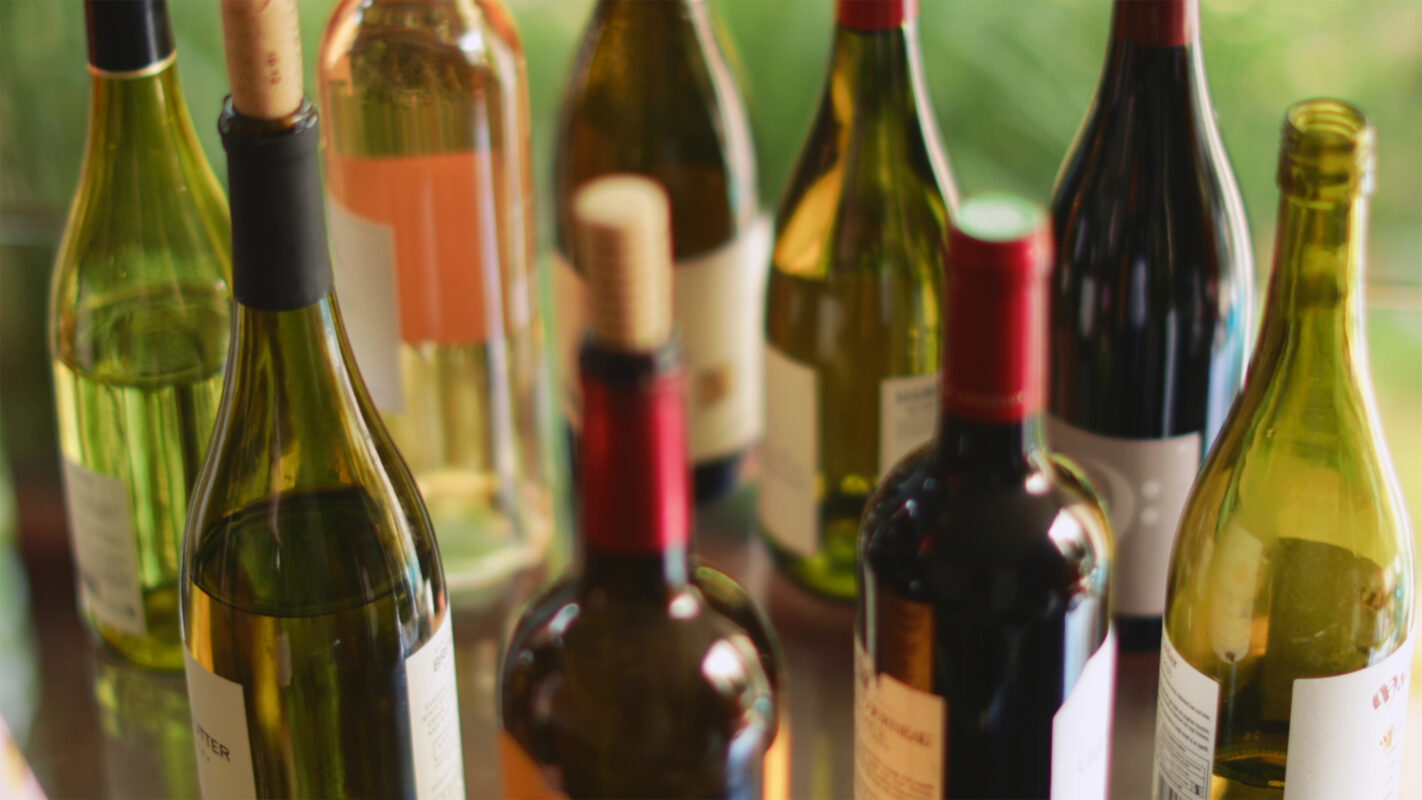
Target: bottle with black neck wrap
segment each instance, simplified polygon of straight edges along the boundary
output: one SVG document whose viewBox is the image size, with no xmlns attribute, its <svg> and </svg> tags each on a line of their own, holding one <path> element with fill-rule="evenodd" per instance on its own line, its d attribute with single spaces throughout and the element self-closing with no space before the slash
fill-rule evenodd
<svg viewBox="0 0 1422 800">
<path fill-rule="evenodd" d="M 1363 285 L 1368 207 L 1374 176 L 1375 131 L 1360 109 L 1335 100 L 1313 100 L 1294 105 L 1286 112 L 1277 177 L 1281 193 L 1274 264 L 1260 334 L 1249 368 L 1249 380 L 1231 410 L 1218 441 L 1190 494 L 1171 560 L 1160 673 L 1154 788 L 1159 800 L 1411 798 L 1401 784 L 1416 585 L 1413 546 L 1403 502 L 1381 433 L 1371 386 L 1363 316 Z"/>
<path fill-rule="evenodd" d="M 223 0 L 222 13 L 233 92 L 218 122 L 227 154 L 232 203 L 234 284 L 238 318 L 213 443 L 194 497 L 184 548 L 182 614 L 199 777 L 204 797 L 463 797 L 464 789 L 450 608 L 431 525 L 413 479 L 384 428 L 355 367 L 332 286 L 319 167 L 319 129 L 316 111 L 303 96 L 295 0 Z"/>
<path fill-rule="evenodd" d="M 180 670 L 183 663 L 178 615 L 179 565 L 188 500 L 206 452 L 221 393 L 221 377 L 230 335 L 230 234 L 227 203 L 194 135 L 177 75 L 176 56 L 164 0 L 89 0 L 85 5 L 91 77 L 90 121 L 81 178 L 54 270 L 50 312 L 50 340 L 69 524 L 77 571 L 80 614 L 105 643 L 130 660 L 151 667 Z"/>
<path fill-rule="evenodd" d="M 561 365 L 564 413 L 576 439 L 581 423 L 577 358 L 587 326 L 586 276 L 573 259 L 573 196 L 581 184 L 609 173 L 642 173 L 665 187 L 673 209 L 674 311 L 687 368 L 689 454 L 693 464 L 696 501 L 713 500 L 736 485 L 744 455 L 761 434 L 762 370 L 758 340 L 769 223 L 759 210 L 754 145 L 744 104 L 706 0 L 598 0 L 568 80 L 560 114 L 554 162 L 554 204 L 559 263 L 555 267 L 558 357 Z"/>
<path fill-rule="evenodd" d="M 919 797 L 1006 798 L 1106 798 L 1115 653 L 1109 608 L 1109 533 L 1104 510 L 1073 465 L 1048 453 L 1041 439 L 1045 363 L 1046 283 L 1052 248 L 1044 213 L 1036 207 L 1005 195 L 970 199 L 959 210 L 949 243 L 941 413 L 935 438 L 888 473 L 865 509 L 860 549 L 861 583 L 855 638 L 855 796 L 862 800 Z"/>
<path fill-rule="evenodd" d="M 1150 653 L 1158 648 L 1170 548 L 1189 488 L 1241 384 L 1251 326 L 1252 256 L 1240 195 L 1218 131 L 1208 93 L 1199 39 L 1198 0 L 1115 0 L 1110 50 L 1095 99 L 1058 179 L 1052 207 L 1057 245 L 1051 288 L 1052 340 L 1047 438 L 1052 447 L 1078 462 L 1104 497 L 1116 536 L 1114 611 L 1123 650 Z"/>
<path fill-rule="evenodd" d="M 763 760 L 776 729 L 776 698 L 757 640 L 772 633 L 751 630 L 724 613 L 690 580 L 691 492 L 685 431 L 684 374 L 672 332 L 671 268 L 666 195 L 644 177 L 614 176 L 596 180 L 579 192 L 573 205 L 578 257 L 587 279 L 591 331 L 581 355 L 583 414 L 580 559 L 572 572 L 538 599 L 521 617 L 506 648 L 501 676 L 504 775 L 507 796 L 756 798 L 764 795 Z"/>
<path fill-rule="evenodd" d="M 837 0 L 837 24 L 828 80 L 813 126 L 781 204 L 767 290 L 765 335 L 766 427 L 758 502 L 758 522 L 780 565 L 794 581 L 818 593 L 849 601 L 855 596 L 855 550 L 860 514 L 880 475 L 905 454 L 931 437 L 935 416 L 941 332 L 940 298 L 943 245 L 956 194 L 939 141 L 919 61 L 915 0 Z"/>
</svg>

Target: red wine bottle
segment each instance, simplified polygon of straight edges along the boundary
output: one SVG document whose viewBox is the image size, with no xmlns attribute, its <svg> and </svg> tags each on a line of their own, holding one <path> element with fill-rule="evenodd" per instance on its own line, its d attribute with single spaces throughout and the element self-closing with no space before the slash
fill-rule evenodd
<svg viewBox="0 0 1422 800">
<path fill-rule="evenodd" d="M 1110 51 L 1094 103 L 1058 178 L 1052 208 L 1057 248 L 1050 293 L 1052 343 L 1047 440 L 1081 465 L 1105 500 L 1116 536 L 1115 606 L 1123 650 L 1158 651 L 1168 563 L 1177 523 L 1195 475 L 1241 385 L 1251 325 L 1252 257 L 1241 199 L 1213 117 L 1198 39 L 1198 0 L 1116 0 Z"/>
<path fill-rule="evenodd" d="M 855 640 L 855 797 L 901 797 L 895 786 L 921 787 L 914 797 L 1105 797 L 1115 653 L 1108 603 L 1109 541 L 1105 512 L 1074 466 L 1047 453 L 1040 434 L 1045 363 L 1046 284 L 1051 248 L 1044 212 L 1022 200 L 998 195 L 969 200 L 959 209 L 949 241 L 940 419 L 934 440 L 899 463 L 882 481 L 866 508 L 859 540 L 860 587 Z"/>
<path fill-rule="evenodd" d="M 524 611 L 509 641 L 500 674 L 506 796 L 751 798 L 763 796 L 763 759 L 776 731 L 775 694 L 760 641 L 771 634 L 748 599 L 726 615 L 713 594 L 745 597 L 741 588 L 719 585 L 704 593 L 694 576 L 690 548 L 693 490 L 687 450 L 684 370 L 672 331 L 672 276 L 667 197 L 651 180 L 624 174 L 591 180 L 572 202 L 578 264 L 587 276 L 589 332 L 580 357 L 582 420 L 580 501 L 581 558 L 575 568 Z"/>
</svg>

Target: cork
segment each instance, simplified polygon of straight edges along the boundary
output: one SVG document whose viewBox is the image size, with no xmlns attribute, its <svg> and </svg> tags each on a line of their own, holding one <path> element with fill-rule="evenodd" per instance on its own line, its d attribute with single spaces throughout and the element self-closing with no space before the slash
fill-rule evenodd
<svg viewBox="0 0 1422 800">
<path fill-rule="evenodd" d="M 284 118 L 296 112 L 301 105 L 304 93 L 297 0 L 220 0 L 227 66 L 232 90 L 233 108 L 243 116 L 255 119 L 272 120 Z"/>
<path fill-rule="evenodd" d="M 614 175 L 593 180 L 579 189 L 574 199 L 575 255 L 588 283 L 587 304 L 592 336 L 601 347 L 635 353 L 654 352 L 670 340 L 672 332 L 672 278 L 669 203 L 665 192 L 658 184 L 642 176 Z"/>
</svg>

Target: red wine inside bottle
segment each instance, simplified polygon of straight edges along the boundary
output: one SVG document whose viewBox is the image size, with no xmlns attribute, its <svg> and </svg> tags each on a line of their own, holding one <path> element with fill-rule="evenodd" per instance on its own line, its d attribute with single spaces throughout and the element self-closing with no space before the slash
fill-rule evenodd
<svg viewBox="0 0 1422 800">
<path fill-rule="evenodd" d="M 1045 328 L 1045 282 L 1051 245 L 1042 211 L 1018 199 L 991 195 L 962 205 L 950 239 L 945 306 L 946 329 L 940 417 L 936 438 L 888 473 L 867 505 L 860 536 L 860 584 L 855 643 L 855 797 L 906 797 L 897 787 L 915 785 L 914 797 L 1105 797 L 1115 649 L 1108 606 L 1109 539 L 1104 511 L 1069 463 L 1050 457 L 1040 438 Z"/>
<path fill-rule="evenodd" d="M 1116 538 L 1115 608 L 1124 650 L 1158 651 L 1168 563 L 1177 523 L 1194 477 L 1241 384 L 1251 322 L 1252 257 L 1240 195 L 1215 124 L 1199 49 L 1197 0 L 1117 0 L 1110 49 L 1096 98 L 1058 179 L 1052 208 L 1057 248 L 1050 289 L 1051 335 L 1048 442 L 1080 465 L 1106 500 Z"/>
</svg>

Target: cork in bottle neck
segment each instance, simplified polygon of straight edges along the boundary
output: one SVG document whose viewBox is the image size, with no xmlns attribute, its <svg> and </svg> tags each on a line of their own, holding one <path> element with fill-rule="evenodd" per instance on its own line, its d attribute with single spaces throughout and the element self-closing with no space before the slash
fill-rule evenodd
<svg viewBox="0 0 1422 800">
<path fill-rule="evenodd" d="M 672 336 L 670 214 L 666 194 L 655 182 L 641 176 L 614 175 L 596 179 L 579 190 L 572 204 L 576 235 L 575 254 L 588 285 L 587 304 L 592 338 L 599 347 L 630 353 L 652 353 L 666 344 Z"/>
</svg>

